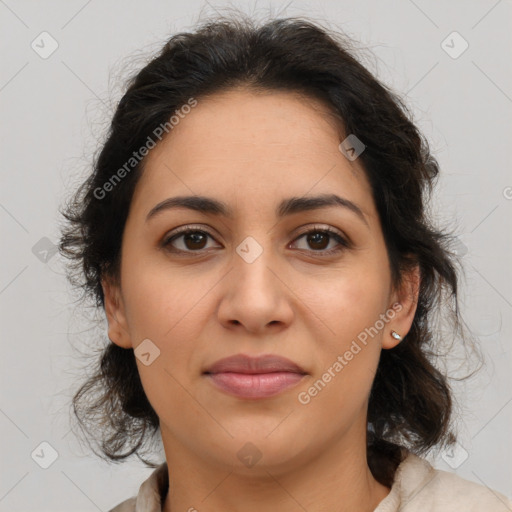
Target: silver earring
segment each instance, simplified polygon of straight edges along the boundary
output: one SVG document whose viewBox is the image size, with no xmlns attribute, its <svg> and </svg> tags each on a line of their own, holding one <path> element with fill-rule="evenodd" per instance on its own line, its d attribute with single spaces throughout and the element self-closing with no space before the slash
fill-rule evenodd
<svg viewBox="0 0 512 512">
<path fill-rule="evenodd" d="M 396 332 L 393 330 L 392 329 L 391 333 L 390 333 L 393 338 L 399 341 L 403 340 L 402 339 L 402 336 L 401 336 Z"/>
</svg>

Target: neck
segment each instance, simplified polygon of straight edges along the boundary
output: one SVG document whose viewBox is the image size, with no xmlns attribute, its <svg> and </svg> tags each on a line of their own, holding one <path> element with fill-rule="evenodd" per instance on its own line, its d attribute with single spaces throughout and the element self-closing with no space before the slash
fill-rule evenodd
<svg viewBox="0 0 512 512">
<path fill-rule="evenodd" d="M 362 439 L 355 443 L 346 443 L 342 440 L 330 445 L 322 452 L 303 461 L 295 461 L 284 468 L 262 464 L 263 458 L 253 467 L 243 471 L 234 468 L 212 464 L 186 449 L 162 431 L 169 470 L 169 489 L 162 512 L 191 511 L 208 512 L 227 511 L 259 512 L 279 508 L 280 512 L 296 512 L 300 510 L 311 512 L 321 512 L 328 510 L 339 512 L 372 512 L 389 492 L 389 488 L 376 481 L 367 465 L 366 456 L 366 440 Z"/>
</svg>

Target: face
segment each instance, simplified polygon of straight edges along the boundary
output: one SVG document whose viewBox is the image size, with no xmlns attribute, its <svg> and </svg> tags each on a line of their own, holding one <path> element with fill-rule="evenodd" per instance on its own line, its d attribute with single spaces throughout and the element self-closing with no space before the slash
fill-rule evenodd
<svg viewBox="0 0 512 512">
<path fill-rule="evenodd" d="M 392 288 L 388 256 L 371 190 L 358 159 L 350 162 L 338 148 L 343 138 L 323 104 L 290 93 L 270 92 L 261 95 L 239 88 L 205 98 L 148 154 L 143 175 L 137 185 L 123 235 L 120 284 L 104 283 L 110 340 L 123 347 L 136 349 L 138 369 L 146 395 L 158 415 L 168 462 L 181 454 L 244 472 L 245 454 L 261 457 L 258 466 L 284 469 L 309 460 L 328 449 L 350 452 L 365 442 L 367 401 L 381 351 L 397 344 L 390 334 L 392 329 L 405 336 L 414 316 L 414 294 Z M 226 212 L 203 202 L 170 205 L 169 198 L 199 195 L 222 204 Z M 241 359 L 214 366 L 221 359 L 239 355 L 251 357 L 272 356 L 266 360 Z M 342 199 L 325 204 L 301 201 L 321 196 L 332 199 L 334 195 Z"/>
</svg>

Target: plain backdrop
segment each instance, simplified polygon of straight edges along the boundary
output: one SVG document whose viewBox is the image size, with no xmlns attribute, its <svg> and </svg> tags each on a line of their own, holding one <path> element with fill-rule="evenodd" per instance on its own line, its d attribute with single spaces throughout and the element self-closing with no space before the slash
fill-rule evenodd
<svg viewBox="0 0 512 512">
<path fill-rule="evenodd" d="M 97 332 L 81 319 L 64 276 L 63 261 L 54 251 L 59 238 L 59 207 L 89 170 L 91 158 L 105 132 L 113 108 L 120 99 L 126 74 L 144 65 L 145 58 L 157 50 L 172 33 L 192 28 L 202 11 L 204 17 L 229 3 L 219 2 L 145 0 L 141 2 L 115 0 L 30 1 L 0 0 L 0 39 L 2 46 L 0 89 L 1 188 L 0 193 L 1 242 L 0 293 L 2 345 L 0 415 L 1 441 L 0 511 L 23 512 L 105 511 L 134 494 L 151 471 L 135 458 L 120 465 L 110 465 L 98 459 L 69 432 L 69 401 L 78 383 L 82 361 L 73 347 Z M 464 0 L 441 2 L 420 0 L 322 0 L 313 2 L 235 2 L 231 4 L 255 15 L 307 16 L 345 31 L 371 52 L 364 64 L 405 99 L 441 165 L 442 173 L 434 200 L 437 221 L 458 231 L 458 252 L 466 269 L 462 292 L 463 315 L 478 339 L 487 364 L 471 381 L 455 385 L 460 411 L 459 429 L 460 443 L 453 452 L 431 455 L 435 466 L 512 496 L 512 365 L 511 346 L 512 324 L 512 177 L 511 168 L 512 58 L 512 1 Z"/>
</svg>

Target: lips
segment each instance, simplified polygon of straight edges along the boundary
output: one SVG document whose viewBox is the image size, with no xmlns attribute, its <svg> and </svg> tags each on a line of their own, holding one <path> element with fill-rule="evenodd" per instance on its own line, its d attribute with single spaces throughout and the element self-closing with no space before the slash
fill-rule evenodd
<svg viewBox="0 0 512 512">
<path fill-rule="evenodd" d="M 274 396 L 295 385 L 307 374 L 303 368 L 289 359 L 275 355 L 268 355 L 253 357 L 241 354 L 219 360 L 202 372 L 216 388 L 236 397 L 248 399 L 259 399 Z"/>
<path fill-rule="evenodd" d="M 306 373 L 301 367 L 290 360 L 280 356 L 274 355 L 267 355 L 256 357 L 252 357 L 241 354 L 219 360 L 209 367 L 205 372 L 210 374 L 230 372 L 249 374 L 255 374 L 279 372 L 288 372 L 305 374 Z"/>
</svg>

